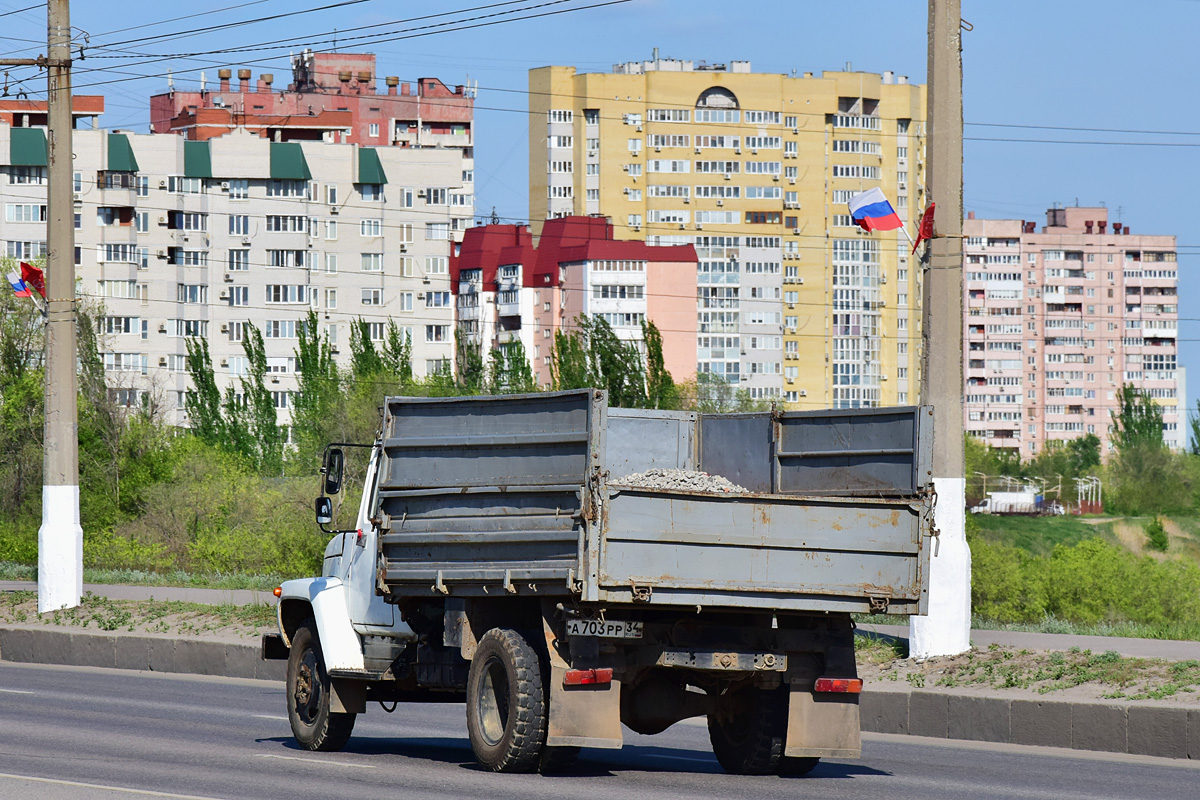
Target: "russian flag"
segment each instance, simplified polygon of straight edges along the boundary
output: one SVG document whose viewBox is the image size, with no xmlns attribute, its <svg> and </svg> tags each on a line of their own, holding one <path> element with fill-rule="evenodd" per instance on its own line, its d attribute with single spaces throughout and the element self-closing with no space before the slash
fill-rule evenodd
<svg viewBox="0 0 1200 800">
<path fill-rule="evenodd" d="M 903 224 L 892 206 L 883 193 L 879 188 L 873 188 L 849 198 L 848 205 L 852 217 L 857 224 L 865 230 L 869 232 L 877 230 L 884 231 L 902 228 Z"/>
<path fill-rule="evenodd" d="M 9 281 L 14 291 L 16 297 L 32 297 L 30 290 L 21 277 L 14 271 L 10 271 L 7 275 Z"/>
</svg>

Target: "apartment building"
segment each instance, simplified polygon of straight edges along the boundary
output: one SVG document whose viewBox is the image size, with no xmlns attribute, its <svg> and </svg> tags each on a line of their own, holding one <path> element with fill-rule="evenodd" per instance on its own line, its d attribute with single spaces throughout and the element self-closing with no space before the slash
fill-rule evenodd
<svg viewBox="0 0 1200 800">
<path fill-rule="evenodd" d="M 781 399 L 792 407 L 865 407 L 915 402 L 918 387 L 919 275 L 902 232 L 866 234 L 853 225 L 845 202 L 856 192 L 881 187 L 906 222 L 922 210 L 925 89 L 891 73 L 827 72 L 820 76 L 754 73 L 748 61 L 718 64 L 661 58 L 617 64 L 610 73 L 582 73 L 567 65 L 530 70 L 530 217 L 536 235 L 547 220 L 570 215 L 610 216 L 619 238 L 638 238 L 655 245 L 695 245 L 698 258 L 697 291 L 698 371 L 718 375 L 759 399 Z"/>
<path fill-rule="evenodd" d="M 605 318 L 621 340 L 643 342 L 642 322 L 652 320 L 662 335 L 665 366 L 677 382 L 695 377 L 697 358 L 695 296 L 698 260 L 693 245 L 657 246 L 641 241 L 615 240 L 613 224 L 605 218 L 566 216 L 545 221 L 536 247 L 528 226 L 492 224 L 467 230 L 458 256 L 451 259 L 451 280 L 456 299 L 458 332 L 485 353 L 520 340 L 540 385 L 550 389 L 554 333 L 575 330 L 579 315 Z"/>
<path fill-rule="evenodd" d="M 273 74 L 264 73 L 253 83 L 250 69 L 239 69 L 237 86 L 232 85 L 233 69 L 218 69 L 218 83 L 210 87 L 201 72 L 199 91 L 177 90 L 172 84 L 167 92 L 150 97 L 152 131 L 160 133 L 175 132 L 197 141 L 223 135 L 236 128 L 244 128 L 274 141 L 320 141 L 378 146 L 463 148 L 468 158 L 473 144 L 473 92 L 461 85 L 450 88 L 435 78 L 422 78 L 414 85 L 393 76 L 385 77 L 386 93 L 377 93 L 376 55 L 363 53 L 317 53 L 307 50 L 292 57 L 292 82 L 281 88 L 275 86 Z"/>
<path fill-rule="evenodd" d="M 220 137 L 194 141 L 179 135 L 78 130 L 74 135 L 75 259 L 80 297 L 103 308 L 101 331 L 103 358 L 115 394 L 129 405 L 153 399 L 170 410 L 172 423 L 186 425 L 182 399 L 189 386 L 185 362 L 187 338 L 207 338 L 220 386 L 233 385 L 248 368 L 241 343 L 248 322 L 263 330 L 280 422 L 286 424 L 295 378 L 294 350 L 298 331 L 311 308 L 344 362 L 348 364 L 351 320 L 361 317 L 369 323 L 371 338 L 380 339 L 392 319 L 412 336 L 415 374 L 448 368 L 454 353 L 449 261 L 454 244 L 474 218 L 471 161 L 462 148 L 373 147 L 317 141 L 275 142 L 240 127 Z M 6 189 L 0 235 L 6 256 L 28 260 L 43 255 L 46 247 L 46 154 L 44 129 L 0 125 L 0 180 Z"/>
<path fill-rule="evenodd" d="M 992 446 L 1017 451 L 1024 458 L 1033 457 L 1051 442 L 1095 433 L 1101 440 L 1104 453 L 1110 452 L 1121 386 L 1128 383 L 1149 393 L 1163 409 L 1165 442 L 1177 449 L 1186 445 L 1186 405 L 1184 373 L 1178 365 L 1178 268 L 1174 235 L 1132 235 L 1128 226 L 1109 222 L 1107 208 L 1049 208 L 1046 225 L 1039 231 L 1035 222 L 1011 219 L 976 219 L 972 213 L 964 223 L 965 316 L 965 430 Z"/>
</svg>

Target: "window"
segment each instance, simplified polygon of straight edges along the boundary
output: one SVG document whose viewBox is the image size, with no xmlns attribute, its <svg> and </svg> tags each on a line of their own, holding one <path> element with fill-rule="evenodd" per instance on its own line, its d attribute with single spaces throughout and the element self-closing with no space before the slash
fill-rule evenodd
<svg viewBox="0 0 1200 800">
<path fill-rule="evenodd" d="M 46 167 L 18 166 L 10 166 L 8 169 L 10 184 L 37 185 L 42 185 L 46 183 Z"/>
<path fill-rule="evenodd" d="M 304 233 L 307 229 L 307 221 L 304 216 L 276 215 L 268 215 L 266 218 L 266 232 L 297 232 Z"/>
<path fill-rule="evenodd" d="M 643 223 L 643 217 L 639 214 L 630 214 L 627 218 L 627 225 L 631 227 L 640 227 Z"/>
<path fill-rule="evenodd" d="M 448 189 L 444 188 L 437 188 L 431 187 L 426 189 L 426 205 L 446 205 L 448 202 Z"/>
<path fill-rule="evenodd" d="M 249 267 L 249 249 L 232 249 L 228 251 L 228 260 L 227 267 L 229 271 L 247 271 Z"/>
<path fill-rule="evenodd" d="M 206 304 L 208 301 L 208 285 L 201 285 L 177 284 L 177 302 L 187 304 Z"/>
<path fill-rule="evenodd" d="M 690 122 L 690 109 L 649 109 L 647 115 L 649 121 L 654 122 Z M 585 115 L 591 113 L 595 115 L 595 121 L 598 122 L 599 116 L 598 110 L 585 110 Z"/>
<path fill-rule="evenodd" d="M 207 337 L 208 333 L 208 321 L 198 320 L 189 320 L 177 319 L 169 322 L 173 322 L 173 335 L 179 337 Z"/>
<path fill-rule="evenodd" d="M 433 223 L 426 223 L 425 230 L 425 238 L 428 240 L 449 240 L 450 236 L 450 224 L 447 222 L 435 222 Z"/>
<path fill-rule="evenodd" d="M 327 220 L 324 222 L 325 230 L 325 239 L 331 241 L 337 239 L 337 220 Z"/>
<path fill-rule="evenodd" d="M 425 325 L 426 337 L 426 342 L 434 343 L 438 343 L 450 341 L 450 326 L 446 325 Z"/>
<path fill-rule="evenodd" d="M 450 307 L 451 303 L 449 291 L 432 291 L 426 293 L 426 308 L 441 308 Z M 501 295 L 505 294 L 502 291 Z"/>
<path fill-rule="evenodd" d="M 308 182 L 303 180 L 270 180 L 266 182 L 266 197 L 281 197 L 304 198 L 308 196 Z"/>
<path fill-rule="evenodd" d="M 229 181 L 229 190 L 228 195 L 231 200 L 243 200 L 248 199 L 249 191 L 249 179 L 234 179 Z"/>
<path fill-rule="evenodd" d="M 378 123 L 369 123 L 368 128 L 368 136 L 374 138 L 379 136 L 380 128 Z"/>
<path fill-rule="evenodd" d="M 425 258 L 425 273 L 428 275 L 444 275 L 448 273 L 448 257 L 430 256 Z"/>
<path fill-rule="evenodd" d="M 286 339 L 293 339 L 297 337 L 298 324 L 296 320 L 269 320 L 264 323 L 263 334 L 265 338 Z"/>
<path fill-rule="evenodd" d="M 402 292 L 397 295 L 398 304 L 397 305 L 399 311 L 409 312 L 413 311 L 413 292 Z"/>
<path fill-rule="evenodd" d="M 47 205 L 29 204 L 7 204 L 6 209 L 6 222 L 45 222 Z"/>
<path fill-rule="evenodd" d="M 361 253 L 361 271 L 370 272 L 382 272 L 382 253 Z"/>
<path fill-rule="evenodd" d="M 548 121 L 552 123 L 569 123 L 573 122 L 573 110 L 563 110 L 553 109 L 548 111 Z"/>
<path fill-rule="evenodd" d="M 748 124 L 780 124 L 781 116 L 781 112 L 747 110 L 744 113 L 744 122 Z"/>
<path fill-rule="evenodd" d="M 626 164 L 626 170 L 629 176 L 633 177 L 642 176 L 642 164 Z M 682 171 L 687 172 L 686 168 Z"/>
<path fill-rule="evenodd" d="M 680 174 L 690 172 L 690 162 L 685 160 L 661 160 L 655 159 L 647 161 L 646 170 L 650 173 L 675 173 Z M 633 167 L 638 165 L 630 165 L 629 175 L 635 175 Z M 637 173 L 640 174 L 640 167 Z"/>
<path fill-rule="evenodd" d="M 599 109 L 583 109 L 585 125 L 595 125 L 599 123 Z"/>
<path fill-rule="evenodd" d="M 642 140 L 639 138 L 629 138 L 627 141 L 628 151 L 632 154 L 640 153 L 642 146 Z"/>
<path fill-rule="evenodd" d="M 361 304 L 365 306 L 382 306 L 382 289 L 375 288 L 371 289 L 361 289 Z"/>
<path fill-rule="evenodd" d="M 309 287 L 304 285 L 266 285 L 265 290 L 265 303 L 270 304 L 309 304 Z"/>
<path fill-rule="evenodd" d="M 249 306 L 249 287 L 241 286 L 237 286 L 229 288 L 229 306 Z"/>
<path fill-rule="evenodd" d="M 191 178 L 176 176 L 170 176 L 168 179 L 168 192 L 174 194 L 198 194 L 205 193 L 205 187 L 204 180 L 200 178 Z"/>
<path fill-rule="evenodd" d="M 229 215 L 229 234 L 237 236 L 245 236 L 249 235 L 249 219 L 248 215 Z"/>
<path fill-rule="evenodd" d="M 360 221 L 360 235 L 364 237 L 368 237 L 372 238 L 381 236 L 382 231 L 381 226 L 381 220 L 365 219 Z"/>
<path fill-rule="evenodd" d="M 382 184 L 359 184 L 361 200 L 369 202 L 381 202 L 383 198 Z"/>
<path fill-rule="evenodd" d="M 573 147 L 573 137 L 568 135 L 555 135 L 548 137 L 548 146 L 556 148 L 569 148 Z"/>
<path fill-rule="evenodd" d="M 337 253 L 327 253 L 325 256 L 325 274 L 336 274 L 338 270 L 337 265 Z"/>
<path fill-rule="evenodd" d="M 267 250 L 270 267 L 299 268 L 305 268 L 307 259 L 306 251 L 302 250 Z"/>
</svg>

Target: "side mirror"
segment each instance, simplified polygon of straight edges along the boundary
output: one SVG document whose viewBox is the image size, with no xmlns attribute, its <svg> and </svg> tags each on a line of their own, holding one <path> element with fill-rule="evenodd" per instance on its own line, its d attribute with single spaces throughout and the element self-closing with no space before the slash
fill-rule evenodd
<svg viewBox="0 0 1200 800">
<path fill-rule="evenodd" d="M 324 494 L 329 495 L 335 495 L 340 492 L 344 466 L 344 452 L 339 448 L 330 448 L 326 451 L 324 469 Z"/>
<path fill-rule="evenodd" d="M 331 497 L 323 496 L 317 498 L 315 502 L 315 510 L 316 522 L 321 525 L 326 525 L 331 523 L 333 518 L 333 510 Z"/>
</svg>

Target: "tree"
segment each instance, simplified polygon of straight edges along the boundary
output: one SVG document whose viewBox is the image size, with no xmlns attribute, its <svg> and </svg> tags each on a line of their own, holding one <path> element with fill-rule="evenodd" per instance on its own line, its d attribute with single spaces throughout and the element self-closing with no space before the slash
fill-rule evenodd
<svg viewBox="0 0 1200 800">
<path fill-rule="evenodd" d="M 386 328 L 383 352 L 382 356 L 384 367 L 389 374 L 402 384 L 406 386 L 412 383 L 413 375 L 411 359 L 412 345 L 411 334 L 404 330 L 400 329 L 394 320 L 389 320 Z"/>
<path fill-rule="evenodd" d="M 267 360 L 262 332 L 257 326 L 247 321 L 242 345 L 248 361 L 248 375 L 240 379 L 245 399 L 246 423 L 251 439 L 245 451 L 261 474 L 279 474 L 282 468 L 284 436 L 279 426 L 274 394 L 266 388 Z"/>
<path fill-rule="evenodd" d="M 379 375 L 383 370 L 383 363 L 370 335 L 370 325 L 363 318 L 359 317 L 351 323 L 351 372 L 355 380 L 359 381 Z"/>
<path fill-rule="evenodd" d="M 456 357 L 456 382 L 462 393 L 470 395 L 482 393 L 487 379 L 487 372 L 482 354 L 480 345 L 471 341 L 462 331 L 456 328 L 455 333 Z"/>
<path fill-rule="evenodd" d="M 188 338 L 185 343 L 187 352 L 186 364 L 193 390 L 185 394 L 185 409 L 192 434 L 208 445 L 221 447 L 227 441 L 226 432 L 221 410 L 222 400 L 220 391 L 216 384 L 207 338 Z"/>
<path fill-rule="evenodd" d="M 338 415 L 336 410 L 342 395 L 339 370 L 335 362 L 327 333 L 319 334 L 317 314 L 311 309 L 304 324 L 298 331 L 298 343 L 295 350 L 297 381 L 297 389 L 292 398 L 292 425 L 298 450 L 296 461 L 306 473 L 311 467 L 316 453 L 320 451 L 330 439 L 329 431 Z"/>
<path fill-rule="evenodd" d="M 1200 455 L 1200 399 L 1197 399 L 1195 411 L 1189 415 L 1189 421 L 1191 433 L 1190 439 L 1189 450 L 1192 455 Z"/>
<path fill-rule="evenodd" d="M 1146 392 L 1136 389 L 1130 384 L 1124 384 L 1119 395 L 1120 408 L 1115 421 L 1114 443 L 1119 452 L 1142 446 L 1159 448 L 1163 447 L 1162 411 L 1156 402 Z"/>
<path fill-rule="evenodd" d="M 646 349 L 646 374 L 647 404 L 649 408 L 672 409 L 678 408 L 680 400 L 678 389 L 665 365 L 662 336 L 655 324 L 647 320 L 642 323 L 643 337 Z"/>
<path fill-rule="evenodd" d="M 537 391 L 538 387 L 522 343 L 518 338 L 491 351 L 488 375 L 488 391 L 493 394 L 514 393 L 528 393 Z"/>
</svg>

